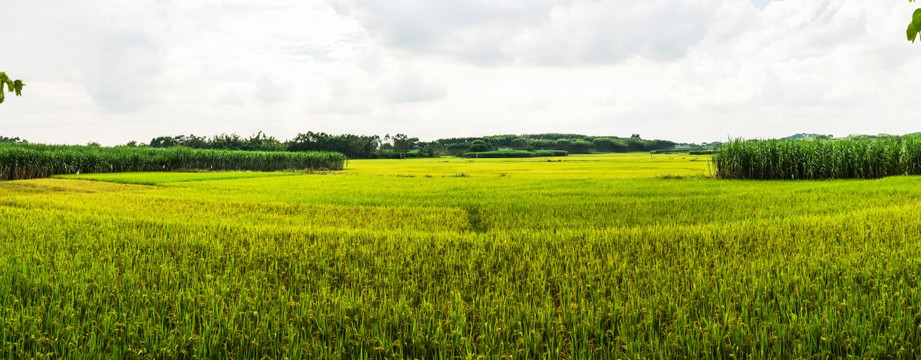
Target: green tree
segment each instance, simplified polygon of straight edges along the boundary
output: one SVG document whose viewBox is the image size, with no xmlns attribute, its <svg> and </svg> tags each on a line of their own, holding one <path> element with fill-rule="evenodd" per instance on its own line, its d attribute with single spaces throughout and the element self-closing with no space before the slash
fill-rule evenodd
<svg viewBox="0 0 921 360">
<path fill-rule="evenodd" d="M 0 104 L 5 100 L 5 91 L 8 91 L 15 94 L 17 96 L 21 96 L 22 88 L 26 85 L 20 80 L 11 80 L 5 72 L 0 72 Z M 4 91 L 4 85 L 6 88 Z"/>
<path fill-rule="evenodd" d="M 10 137 L 0 136 L 0 143 L 21 143 L 25 144 L 29 142 L 25 140 L 18 137 Z"/>
<path fill-rule="evenodd" d="M 392 137 L 394 151 L 400 154 L 402 160 L 404 154 L 409 150 L 410 142 L 408 136 L 404 134 L 397 134 Z"/>
<path fill-rule="evenodd" d="M 393 148 L 391 135 L 389 133 L 385 135 L 385 136 L 380 143 L 379 149 L 382 150 L 392 150 Z"/>
<path fill-rule="evenodd" d="M 487 144 L 484 140 L 476 140 L 468 147 L 468 152 L 484 152 L 489 151 L 489 148 Z"/>
<path fill-rule="evenodd" d="M 179 145 L 174 138 L 170 136 L 161 136 L 152 139 L 149 144 L 150 147 L 159 148 L 165 148 Z"/>
<path fill-rule="evenodd" d="M 917 37 L 921 31 L 921 7 L 913 12 L 912 18 L 908 26 L 907 31 L 907 37 L 909 41 L 914 42 Z M 914 2 L 914 0 L 909 0 L 909 2 Z"/>
</svg>

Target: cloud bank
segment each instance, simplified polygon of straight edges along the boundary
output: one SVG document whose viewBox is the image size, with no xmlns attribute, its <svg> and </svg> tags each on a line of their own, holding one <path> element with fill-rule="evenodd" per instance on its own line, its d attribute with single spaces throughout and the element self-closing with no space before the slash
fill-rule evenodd
<svg viewBox="0 0 921 360">
<path fill-rule="evenodd" d="M 639 133 L 645 137 L 698 142 L 737 137 L 774 137 L 805 131 L 836 134 L 920 131 L 912 119 L 918 111 L 909 80 L 920 75 L 913 61 L 921 48 L 903 40 L 904 24 L 913 6 L 851 0 L 652 0 L 640 2 L 616 0 L 480 0 L 439 2 L 360 0 L 269 1 L 265 2 L 141 0 L 127 3 L 108 0 L 50 1 L 9 3 L 3 12 L 15 14 L 0 35 L 0 69 L 28 82 L 23 97 L 10 99 L 0 107 L 0 135 L 22 137 L 33 141 L 117 144 L 171 134 L 267 133 L 285 139 L 307 130 L 359 134 L 407 133 L 425 139 L 507 133 L 568 132 L 619 135 Z"/>
</svg>

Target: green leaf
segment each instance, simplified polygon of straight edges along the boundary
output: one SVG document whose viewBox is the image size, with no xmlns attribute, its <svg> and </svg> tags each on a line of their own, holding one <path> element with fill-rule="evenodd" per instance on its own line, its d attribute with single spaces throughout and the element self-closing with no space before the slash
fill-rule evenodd
<svg viewBox="0 0 921 360">
<path fill-rule="evenodd" d="M 914 42 L 918 34 L 918 32 L 915 27 L 914 23 L 910 23 L 908 26 L 906 33 L 908 41 Z"/>
<path fill-rule="evenodd" d="M 921 31 L 921 8 L 917 9 L 916 9 L 912 16 L 912 24 L 914 25 L 915 29 Z"/>
<path fill-rule="evenodd" d="M 15 91 L 16 95 L 17 96 L 21 96 L 21 94 L 22 88 L 26 85 L 21 81 L 23 80 L 15 80 L 13 83 L 13 90 Z"/>
</svg>

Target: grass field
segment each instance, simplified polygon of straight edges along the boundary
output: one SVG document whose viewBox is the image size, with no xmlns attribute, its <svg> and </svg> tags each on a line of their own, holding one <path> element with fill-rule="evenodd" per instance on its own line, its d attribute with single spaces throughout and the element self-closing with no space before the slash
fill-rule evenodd
<svg viewBox="0 0 921 360">
<path fill-rule="evenodd" d="M 5 358 L 623 358 L 918 358 L 921 348 L 921 177 L 892 177 L 874 180 L 789 181 L 716 180 L 710 176 L 709 156 L 629 154 L 517 159 L 421 159 L 350 161 L 343 171 L 312 174 L 247 172 L 88 174 L 0 183 L 0 357 Z"/>
</svg>

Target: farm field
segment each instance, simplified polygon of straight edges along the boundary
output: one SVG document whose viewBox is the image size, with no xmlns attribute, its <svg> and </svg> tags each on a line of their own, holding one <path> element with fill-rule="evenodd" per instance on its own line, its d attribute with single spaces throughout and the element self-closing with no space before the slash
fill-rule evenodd
<svg viewBox="0 0 921 360">
<path fill-rule="evenodd" d="M 351 160 L 342 171 L 307 174 L 242 172 L 81 174 L 42 179 L 0 182 L 0 358 L 595 358 L 918 358 L 921 349 L 921 177 L 899 176 L 873 180 L 773 181 L 718 180 L 711 177 L 710 156 L 629 154 L 567 156 L 562 158 Z"/>
</svg>

